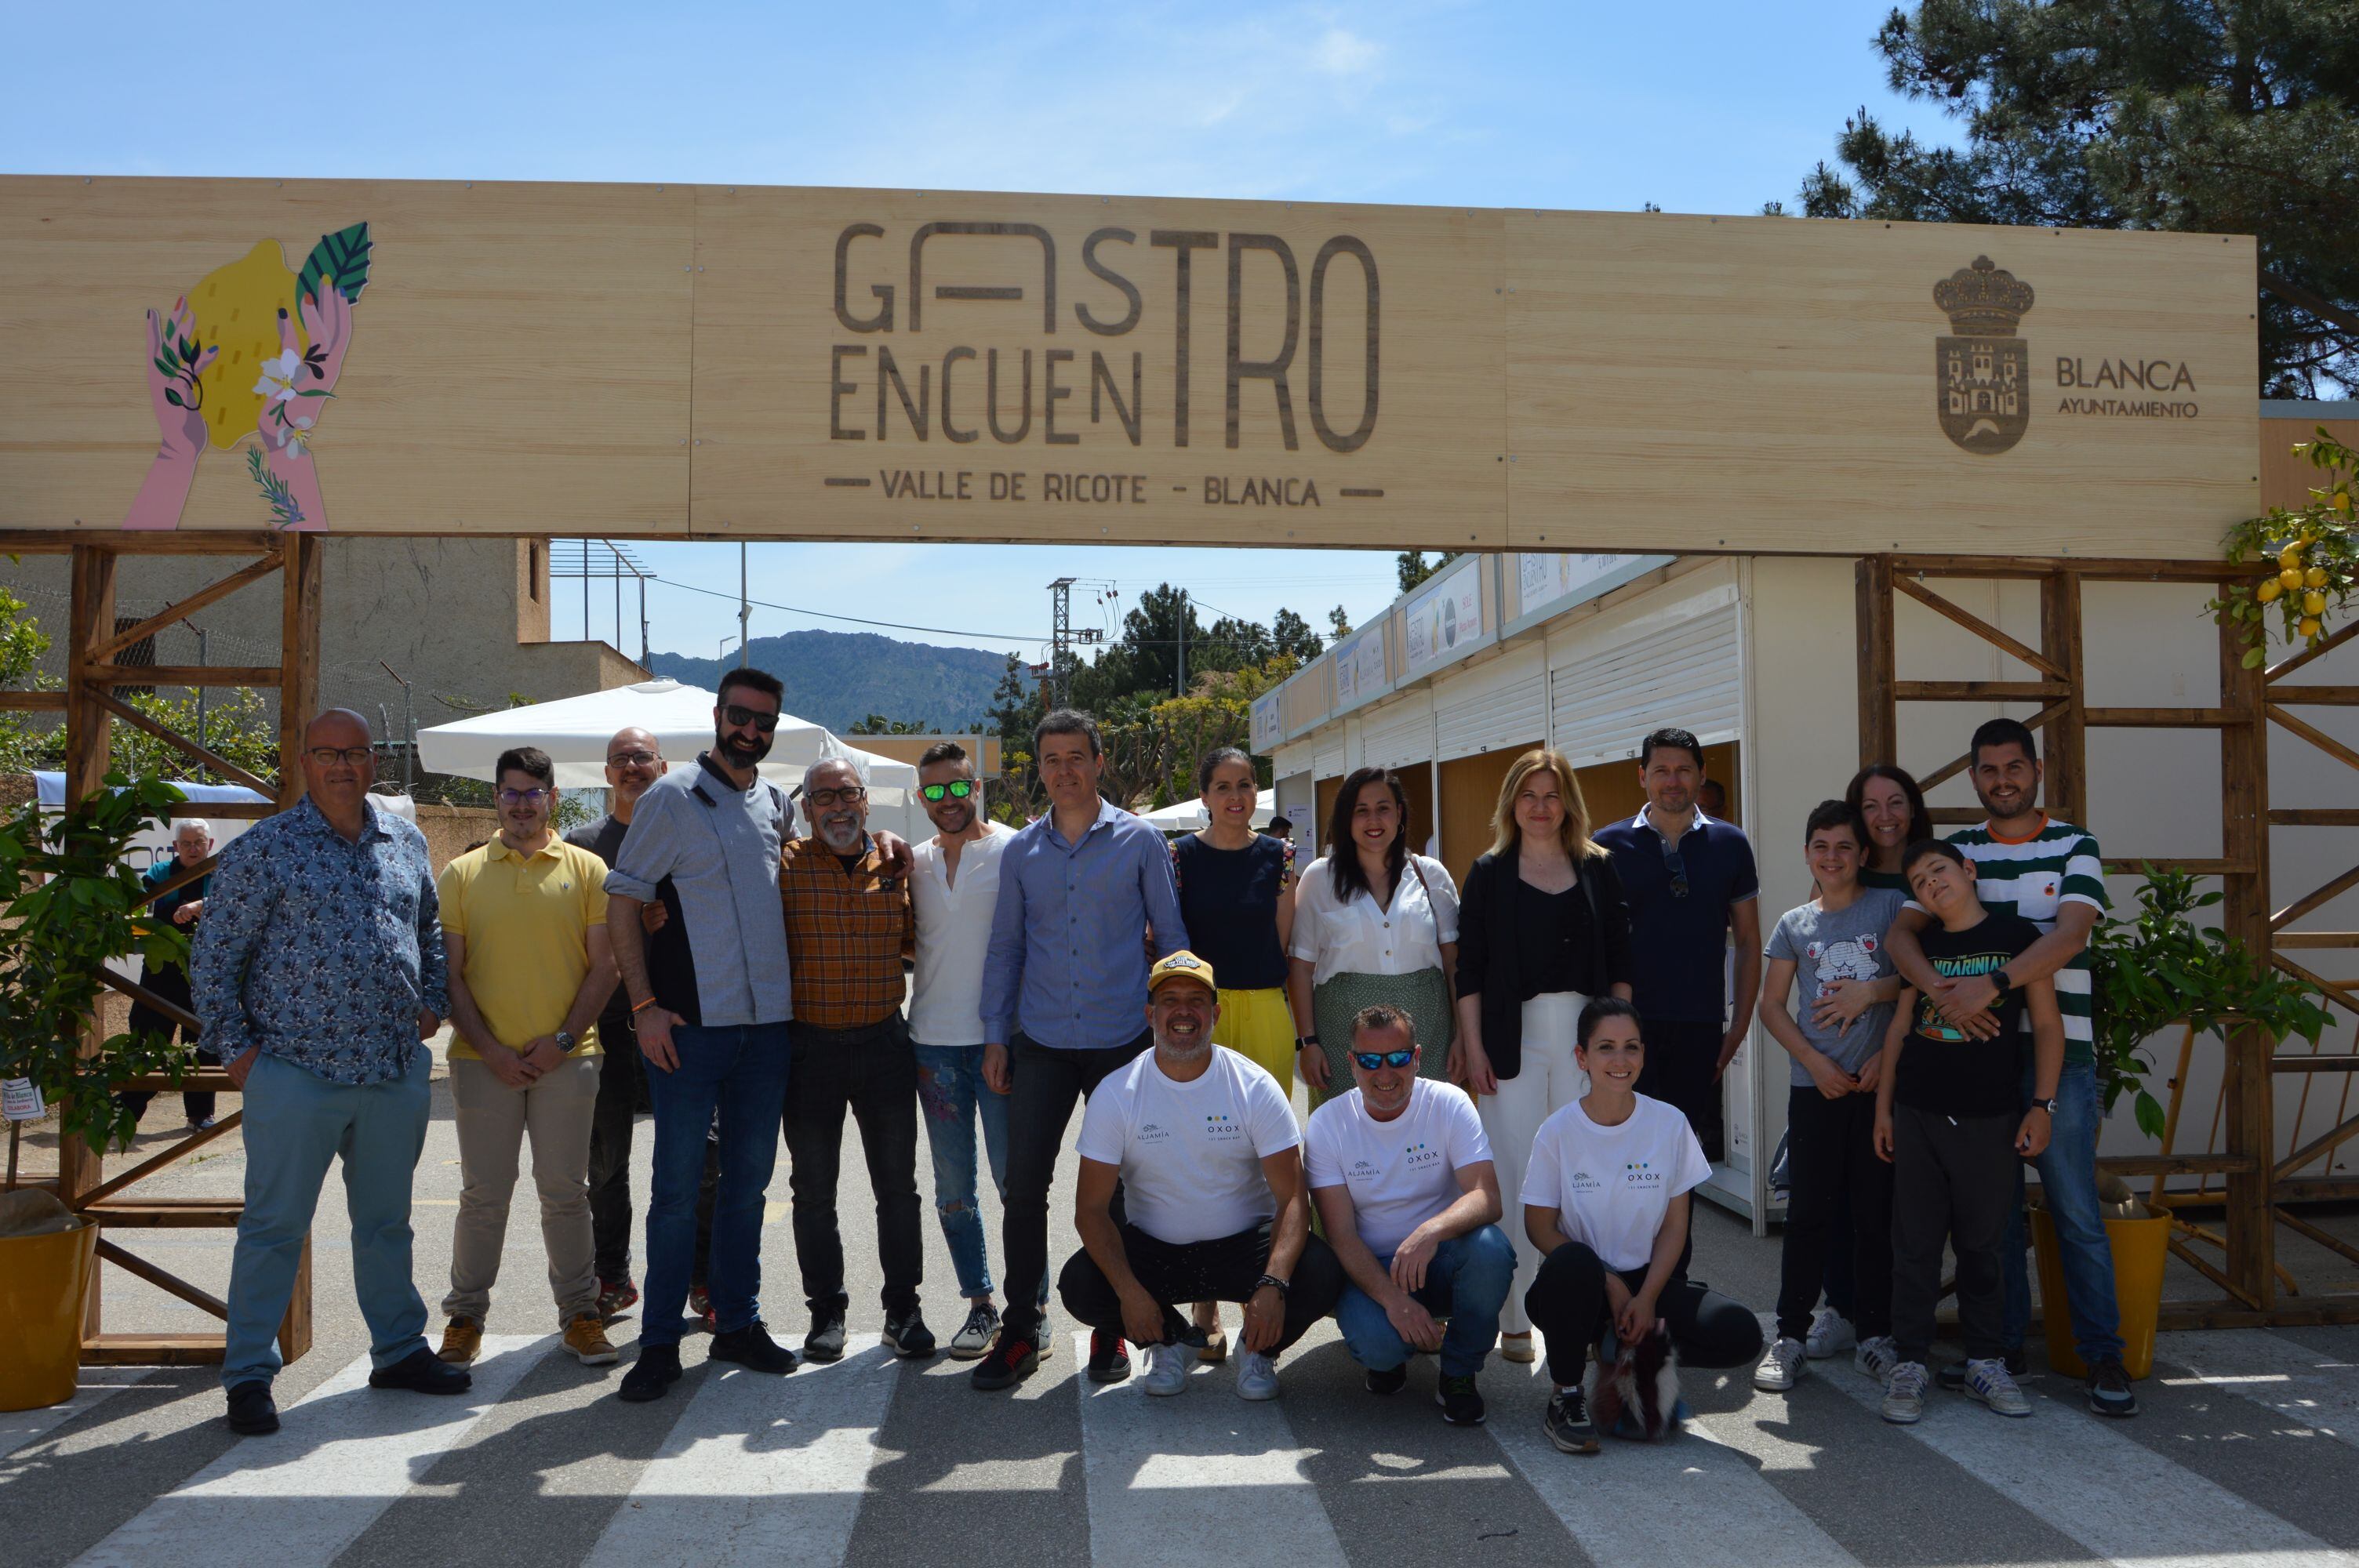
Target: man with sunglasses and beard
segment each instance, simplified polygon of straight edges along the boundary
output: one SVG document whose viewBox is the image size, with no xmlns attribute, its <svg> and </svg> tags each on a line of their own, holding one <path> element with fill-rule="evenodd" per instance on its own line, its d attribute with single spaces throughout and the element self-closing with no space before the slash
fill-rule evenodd
<svg viewBox="0 0 2359 1568">
<path fill-rule="evenodd" d="M 977 1121 L 995 1187 L 1005 1196 L 1008 1098 L 984 1082 L 983 976 L 999 885 L 1000 859 L 1016 830 L 985 818 L 983 788 L 965 748 L 947 740 L 926 749 L 919 762 L 919 800 L 938 833 L 913 847 L 912 898 L 918 935 L 908 1022 L 919 1073 L 919 1092 L 931 1158 L 938 1217 L 969 1311 L 947 1348 L 953 1359 L 976 1360 L 987 1352 L 998 1331 L 985 1231 L 977 1204 Z M 1045 1303 L 1049 1278 L 1043 1271 L 1038 1297 Z"/>
<path fill-rule="evenodd" d="M 1633 818 L 1602 827 L 1593 838 L 1612 853 L 1631 912 L 1632 1000 L 1645 1020 L 1647 1049 L 1636 1092 L 1669 1102 L 1683 1112 L 1710 1162 L 1720 1162 L 1723 1152 L 1723 1076 L 1749 1033 L 1763 970 L 1756 865 L 1743 830 L 1703 809 L 1704 760 L 1701 742 L 1688 730 L 1666 727 L 1651 732 L 1642 741 L 1640 782 L 1648 802 Z M 1734 933 L 1734 975 L 1728 961 L 1730 934 Z"/>
<path fill-rule="evenodd" d="M 742 665 L 722 675 L 714 710 L 715 743 L 690 766 L 661 776 L 642 793 L 606 887 L 612 904 L 608 929 L 648 1075 L 655 1125 L 644 1314 L 637 1358 L 618 1393 L 632 1403 L 660 1399 L 681 1374 L 679 1352 L 695 1238 L 694 1206 L 707 1135 L 717 1111 L 721 1172 L 714 1208 L 709 1285 L 713 1318 L 708 1358 L 777 1375 L 793 1371 L 796 1357 L 771 1338 L 759 1315 L 760 1228 L 765 1190 L 774 1171 L 789 1063 L 788 1021 L 793 1017 L 788 945 L 777 887 L 782 848 L 792 837 L 793 807 L 785 791 L 757 776 L 782 712 L 782 682 L 768 673 Z M 642 933 L 641 907 L 660 902 L 668 915 L 653 936 Z M 906 871 L 907 844 L 880 834 L 888 859 Z"/>
<path fill-rule="evenodd" d="M 1490 1146 L 1473 1101 L 1458 1086 L 1417 1076 L 1421 1051 L 1408 1012 L 1382 1002 L 1364 1009 L 1353 1019 L 1350 1059 L 1356 1088 L 1322 1105 L 1311 1117 L 1304 1140 L 1305 1167 L 1327 1239 L 1348 1280 L 1335 1311 L 1340 1330 L 1372 1393 L 1390 1396 L 1405 1385 L 1412 1352 L 1439 1353 L 1437 1401 L 1451 1424 L 1479 1425 L 1486 1413 L 1475 1379 L 1491 1347 L 1516 1267 L 1515 1249 L 1497 1225 L 1503 1206 Z"/>
</svg>

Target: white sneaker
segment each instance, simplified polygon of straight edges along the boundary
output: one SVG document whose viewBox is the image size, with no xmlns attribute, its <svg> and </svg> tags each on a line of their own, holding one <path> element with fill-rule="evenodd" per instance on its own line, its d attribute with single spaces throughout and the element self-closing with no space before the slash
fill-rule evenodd
<svg viewBox="0 0 2359 1568">
<path fill-rule="evenodd" d="M 1914 1424 L 1922 1418 L 1924 1395 L 1930 1378 L 1927 1368 L 1922 1362 L 1904 1361 L 1896 1366 L 1886 1383 L 1880 1411 L 1885 1422 L 1896 1424 Z"/>
<path fill-rule="evenodd" d="M 2002 1358 L 1968 1360 L 1964 1391 L 1997 1414 L 2017 1418 L 2028 1417 L 2033 1413 L 2030 1402 L 2008 1372 Z"/>
<path fill-rule="evenodd" d="M 1755 1372 L 1753 1381 L 1757 1390 L 1768 1391 L 1785 1391 L 1792 1389 L 1806 1367 L 1804 1344 L 1792 1338 L 1779 1337 L 1773 1342 L 1765 1353 Z"/>
<path fill-rule="evenodd" d="M 1854 1354 L 1854 1365 L 1857 1369 L 1881 1382 L 1886 1380 L 1899 1362 L 1896 1343 L 1890 1336 L 1875 1336 L 1860 1342 Z"/>
<path fill-rule="evenodd" d="M 1857 1343 L 1854 1325 L 1832 1307 L 1820 1307 L 1814 1313 L 1805 1341 L 1808 1358 L 1827 1359 L 1854 1347 Z"/>
<path fill-rule="evenodd" d="M 1142 1381 L 1143 1391 L 1149 1396 L 1170 1397 L 1184 1393 L 1187 1385 L 1190 1347 L 1179 1345 L 1152 1345 L 1145 1347 L 1148 1368 Z"/>
<path fill-rule="evenodd" d="M 1265 1354 L 1245 1349 L 1238 1357 L 1236 1393 L 1241 1399 L 1257 1401 L 1274 1400 L 1279 1395 L 1279 1385 L 1272 1359 Z"/>
</svg>

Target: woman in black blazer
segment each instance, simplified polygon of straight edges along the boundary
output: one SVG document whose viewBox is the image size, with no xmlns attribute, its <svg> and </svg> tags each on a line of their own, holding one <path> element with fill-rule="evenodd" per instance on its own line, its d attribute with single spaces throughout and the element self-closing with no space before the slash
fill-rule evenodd
<svg viewBox="0 0 2359 1568">
<path fill-rule="evenodd" d="M 1578 1019 L 1592 996 L 1631 996 L 1629 918 L 1622 886 L 1608 852 L 1591 839 L 1588 812 L 1573 768 L 1560 753 L 1540 748 L 1517 758 L 1503 782 L 1494 817 L 1495 846 L 1473 866 L 1462 897 L 1457 975 L 1459 1040 L 1452 1053 L 1452 1076 L 1473 1092 L 1490 1145 L 1506 1213 L 1515 1214 L 1535 1133 L 1549 1115 L 1584 1094 L 1587 1081 L 1573 1059 Z M 1510 1361 L 1530 1362 L 1536 1354 L 1523 1299 L 1542 1260 L 1527 1239 L 1511 1227 L 1519 1265 L 1502 1318 L 1502 1355 Z"/>
</svg>

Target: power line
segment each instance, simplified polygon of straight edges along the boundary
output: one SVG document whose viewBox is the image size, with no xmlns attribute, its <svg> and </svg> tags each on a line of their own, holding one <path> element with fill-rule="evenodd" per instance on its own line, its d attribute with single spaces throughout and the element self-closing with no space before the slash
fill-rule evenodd
<svg viewBox="0 0 2359 1568">
<path fill-rule="evenodd" d="M 745 603 L 794 614 L 864 625 L 971 637 L 989 641 L 1030 645 L 1049 643 L 1049 638 L 945 628 L 849 616 L 766 601 L 745 599 Z M 659 585 L 739 603 L 741 596 L 704 589 L 675 579 L 653 579 Z"/>
</svg>

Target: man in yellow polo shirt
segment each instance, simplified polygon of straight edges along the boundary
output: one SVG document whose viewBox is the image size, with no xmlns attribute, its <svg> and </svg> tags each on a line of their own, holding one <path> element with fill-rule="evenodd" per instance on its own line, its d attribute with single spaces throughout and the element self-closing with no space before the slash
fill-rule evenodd
<svg viewBox="0 0 2359 1568">
<path fill-rule="evenodd" d="M 605 866 L 592 852 L 561 841 L 552 830 L 558 799 L 550 758 L 528 746 L 503 752 L 495 767 L 499 837 L 450 862 L 437 883 L 449 966 L 453 1036 L 450 1066 L 462 1179 L 440 1358 L 462 1366 L 475 1359 L 501 1259 L 521 1142 L 529 1136 L 551 1287 L 566 1347 L 586 1365 L 610 1365 L 618 1358 L 601 1325 L 587 1180 L 590 1137 L 601 1069 L 594 1021 L 617 980 L 606 927 Z"/>
</svg>

